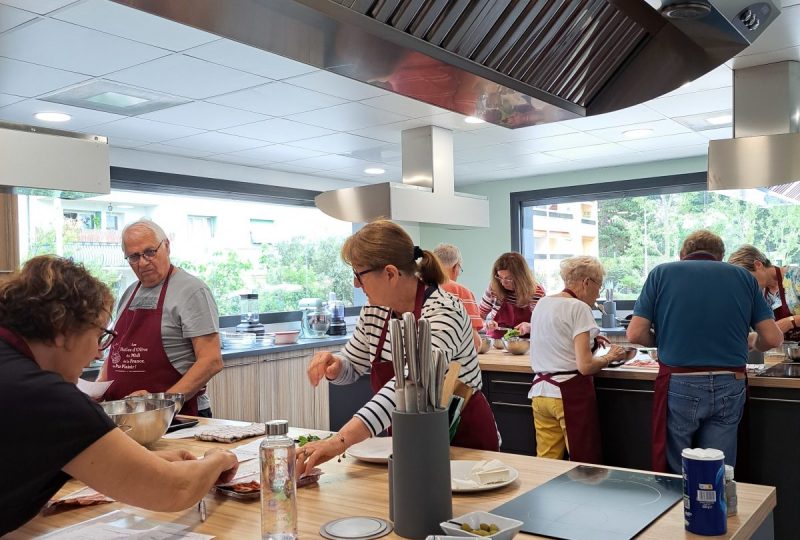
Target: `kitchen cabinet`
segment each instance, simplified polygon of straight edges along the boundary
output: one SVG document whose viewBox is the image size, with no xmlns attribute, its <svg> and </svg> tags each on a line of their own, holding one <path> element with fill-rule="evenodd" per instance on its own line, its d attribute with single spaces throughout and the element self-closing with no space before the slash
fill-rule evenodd
<svg viewBox="0 0 800 540">
<path fill-rule="evenodd" d="M 258 397 L 260 393 L 259 374 L 259 362 L 257 358 L 244 358 L 232 365 L 227 363 L 221 372 L 212 378 L 209 382 L 207 391 L 211 399 L 211 406 L 212 412 L 216 417 L 233 419 L 254 422 L 264 421 L 259 414 L 259 401 Z"/>
<path fill-rule="evenodd" d="M 348 385 L 336 385 L 328 383 L 329 407 L 329 419 L 330 431 L 338 431 L 348 421 L 349 421 L 358 410 L 374 396 L 371 386 L 369 374 L 364 374 L 355 382 Z"/>
<path fill-rule="evenodd" d="M 522 373 L 490 372 L 483 372 L 483 391 L 489 402 L 502 439 L 500 451 L 504 452 L 528 455 L 536 455 L 535 431 L 533 425 L 531 402 L 527 395 L 530 390 L 532 375 Z"/>
</svg>

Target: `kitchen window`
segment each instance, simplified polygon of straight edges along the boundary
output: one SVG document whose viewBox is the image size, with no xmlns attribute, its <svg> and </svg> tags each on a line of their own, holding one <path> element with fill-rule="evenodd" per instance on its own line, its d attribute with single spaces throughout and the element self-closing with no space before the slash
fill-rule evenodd
<svg viewBox="0 0 800 540">
<path fill-rule="evenodd" d="M 512 216 L 513 246 L 524 255 L 549 294 L 564 287 L 559 274 L 561 259 L 575 255 L 588 255 L 599 257 L 607 272 L 605 287 L 613 289 L 615 297 L 630 306 L 638 296 L 649 271 L 658 264 L 677 260 L 683 239 L 694 230 L 704 228 L 719 234 L 726 244 L 726 256 L 746 242 L 762 250 L 776 264 L 800 264 L 800 244 L 795 239 L 800 226 L 800 200 L 790 186 L 737 190 L 706 191 L 705 172 L 594 185 L 534 191 L 512 194 L 515 211 Z"/>
</svg>

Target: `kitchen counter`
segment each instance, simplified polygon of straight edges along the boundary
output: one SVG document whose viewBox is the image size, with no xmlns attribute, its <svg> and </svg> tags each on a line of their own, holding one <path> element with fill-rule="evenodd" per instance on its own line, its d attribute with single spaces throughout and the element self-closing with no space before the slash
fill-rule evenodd
<svg viewBox="0 0 800 540">
<path fill-rule="evenodd" d="M 298 489 L 298 525 L 300 538 L 318 538 L 320 526 L 329 521 L 348 516 L 364 515 L 388 519 L 388 478 L 386 465 L 363 463 L 349 457 L 338 463 L 334 459 L 320 466 L 324 472 L 318 486 Z M 190 531 L 223 539 L 260 538 L 260 505 L 258 501 L 243 501 L 209 494 L 206 498 L 208 518 L 203 523 L 195 506 L 182 512 L 164 513 L 152 512 L 117 503 L 80 508 L 45 517 L 39 516 L 6 538 L 17 540 L 32 538 L 119 509 L 161 521 L 188 525 Z M 506 487 L 481 493 L 453 494 L 454 517 L 476 510 L 488 511 L 573 468 L 574 463 L 508 454 L 452 448 L 451 459 L 498 459 L 519 470 L 519 479 Z M 760 538 L 771 538 L 771 513 L 776 505 L 776 491 L 774 487 L 738 483 L 738 515 L 728 518 L 728 534 L 716 537 L 722 539 L 746 539 L 758 533 Z M 661 540 L 669 538 L 695 538 L 684 530 L 682 505 L 677 503 L 636 538 L 644 540 Z M 198 455 L 215 446 L 229 448 L 233 446 L 192 440 L 162 440 L 154 445 L 154 449 L 187 449 Z M 83 484 L 72 480 L 58 494 L 63 495 L 80 488 Z M 204 423 L 224 424 L 228 421 L 200 419 Z M 518 538 L 540 538 L 522 533 Z M 393 533 L 383 538 L 401 538 Z"/>
<path fill-rule="evenodd" d="M 329 336 L 322 338 L 300 338 L 297 343 L 281 345 L 271 345 L 267 346 L 259 345 L 253 347 L 243 348 L 223 348 L 222 353 L 223 361 L 245 357 L 276 353 L 280 353 L 331 346 L 340 346 L 346 343 L 350 339 L 351 333 L 343 336 Z"/>
</svg>

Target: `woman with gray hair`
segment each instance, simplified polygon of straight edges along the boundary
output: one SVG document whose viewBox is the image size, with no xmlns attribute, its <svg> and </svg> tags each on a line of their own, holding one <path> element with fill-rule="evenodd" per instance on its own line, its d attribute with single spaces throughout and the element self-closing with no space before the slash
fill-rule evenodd
<svg viewBox="0 0 800 540">
<path fill-rule="evenodd" d="M 800 341 L 800 267 L 794 266 L 774 266 L 771 262 L 762 252 L 752 245 L 746 244 L 740 247 L 729 256 L 728 263 L 747 269 L 755 277 L 759 285 L 764 291 L 765 299 L 773 311 L 777 325 L 783 334 L 786 341 Z"/>
<path fill-rule="evenodd" d="M 473 330 L 473 340 L 475 344 L 476 350 L 480 350 L 481 339 L 477 332 L 483 328 L 483 321 L 480 315 L 474 295 L 470 290 L 455 282 L 463 269 L 462 264 L 463 260 L 459 248 L 452 244 L 441 243 L 434 249 L 434 253 L 440 261 L 449 279 L 445 283 L 440 284 L 440 288 L 461 300 L 470 318 L 470 322 Z"/>
<path fill-rule="evenodd" d="M 561 292 L 541 299 L 532 314 L 530 355 L 532 368 L 535 374 L 529 397 L 532 401 L 533 415 L 537 444 L 537 456 L 562 459 L 566 449 L 571 460 L 600 464 L 602 460 L 597 408 L 592 376 L 613 361 L 622 359 L 626 353 L 622 347 L 611 345 L 609 352 L 599 357 L 594 357 L 592 344 L 600 332 L 591 309 L 600 293 L 605 272 L 603 266 L 595 257 L 577 256 L 562 260 L 560 274 L 566 287 Z"/>
</svg>

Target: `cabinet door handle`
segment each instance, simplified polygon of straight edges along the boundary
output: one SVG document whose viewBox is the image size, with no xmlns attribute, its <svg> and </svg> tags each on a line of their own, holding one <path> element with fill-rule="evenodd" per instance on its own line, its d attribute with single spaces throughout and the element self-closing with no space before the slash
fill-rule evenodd
<svg viewBox="0 0 800 540">
<path fill-rule="evenodd" d="M 645 390 L 629 389 L 613 388 L 595 387 L 595 390 L 598 391 L 602 390 L 603 391 L 619 392 L 630 393 L 637 393 L 652 394 L 655 392 L 652 390 Z"/>
<path fill-rule="evenodd" d="M 798 404 L 800 401 L 796 400 L 784 399 L 774 398 L 752 397 L 753 396 L 749 397 L 748 396 L 748 400 L 753 401 L 761 401 L 768 402 L 785 403 Z"/>
<path fill-rule="evenodd" d="M 490 403 L 493 405 L 505 406 L 521 408 L 532 409 L 532 407 L 530 404 L 526 405 L 512 403 L 504 402 L 494 402 L 494 401 Z"/>
<path fill-rule="evenodd" d="M 506 381 L 508 380 L 491 380 L 492 384 L 505 384 L 523 386 L 530 387 L 532 383 L 530 382 Z"/>
</svg>

